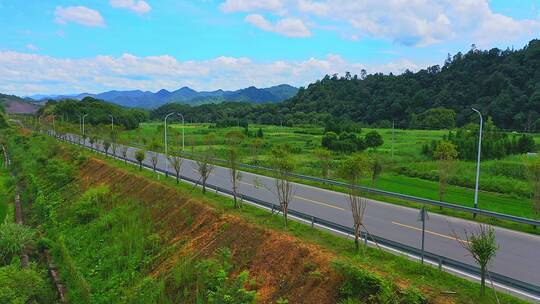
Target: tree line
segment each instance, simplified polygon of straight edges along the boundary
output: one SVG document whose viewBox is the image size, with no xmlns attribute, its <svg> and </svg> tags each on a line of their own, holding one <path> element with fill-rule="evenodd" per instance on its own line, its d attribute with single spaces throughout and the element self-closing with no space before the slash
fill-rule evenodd
<svg viewBox="0 0 540 304">
<path fill-rule="evenodd" d="M 194 122 L 209 122 L 227 118 L 244 119 L 256 123 L 283 125 L 314 124 L 323 125 L 332 118 L 345 122 L 355 122 L 364 125 L 390 127 L 393 120 L 398 126 L 437 128 L 460 127 L 477 120 L 476 114 L 470 110 L 472 106 L 478 109 L 486 116 L 491 116 L 495 124 L 501 128 L 522 131 L 540 131 L 540 72 L 540 40 L 532 40 L 524 48 L 517 50 L 494 48 L 490 50 L 479 50 L 473 45 L 468 52 L 448 56 L 442 65 L 435 65 L 416 72 L 406 71 L 400 75 L 375 73 L 370 75 L 363 69 L 359 75 L 353 75 L 347 71 L 344 76 L 328 75 L 305 88 L 301 88 L 295 96 L 279 104 L 265 104 L 259 105 L 233 102 L 195 106 L 176 104 L 168 104 L 151 111 L 150 118 L 157 119 L 171 111 L 181 111 Z"/>
<path fill-rule="evenodd" d="M 113 115 L 115 124 L 121 126 L 126 130 L 135 129 L 139 126 L 139 123 L 148 120 L 149 115 L 146 110 L 126 108 L 91 97 L 85 97 L 83 100 L 67 99 L 59 101 L 49 100 L 44 107 L 40 108 L 37 115 L 55 115 L 57 120 L 76 124 L 80 123 L 81 115 L 88 114 L 85 118 L 85 123 L 90 125 L 111 124 L 111 119 L 109 115 Z"/>
</svg>

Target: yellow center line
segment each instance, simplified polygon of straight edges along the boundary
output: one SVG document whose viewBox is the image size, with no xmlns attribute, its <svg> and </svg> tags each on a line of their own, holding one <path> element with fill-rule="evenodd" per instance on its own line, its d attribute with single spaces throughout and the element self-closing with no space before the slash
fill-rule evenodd
<svg viewBox="0 0 540 304">
<path fill-rule="evenodd" d="M 431 231 L 426 229 L 425 232 L 430 234 L 445 238 L 457 241 L 461 241 L 469 243 L 467 241 L 456 238 L 452 236 L 450 236 L 443 234 Z M 422 229 L 420 228 L 404 224 L 398 222 L 392 221 L 392 225 L 393 224 L 407 228 L 419 231 L 422 231 Z"/>
<path fill-rule="evenodd" d="M 344 211 L 346 209 L 332 205 L 325 203 L 313 200 L 299 196 L 294 195 L 296 196 L 293 197 L 299 199 L 303 200 L 317 204 L 332 208 L 333 208 Z"/>
<path fill-rule="evenodd" d="M 239 183 L 251 186 L 256 187 L 258 187 L 256 185 L 241 181 L 239 181 Z"/>
</svg>

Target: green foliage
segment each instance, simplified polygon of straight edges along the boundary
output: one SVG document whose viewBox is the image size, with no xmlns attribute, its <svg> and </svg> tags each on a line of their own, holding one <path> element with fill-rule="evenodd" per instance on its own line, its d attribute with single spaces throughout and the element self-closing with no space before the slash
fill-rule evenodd
<svg viewBox="0 0 540 304">
<path fill-rule="evenodd" d="M 177 264 L 173 270 L 172 275 L 168 280 L 168 286 L 175 291 L 169 294 L 170 300 L 176 303 L 192 302 L 197 303 L 234 304 L 255 303 L 255 298 L 256 292 L 247 290 L 246 287 L 249 283 L 249 275 L 247 271 L 242 272 L 234 276 L 232 274 L 231 254 L 230 250 L 226 248 L 218 249 L 216 258 L 205 259 L 197 261 L 192 259 L 186 259 Z"/>
<path fill-rule="evenodd" d="M 48 101 L 45 106 L 38 111 L 38 115 L 46 113 L 54 114 L 58 117 L 64 117 L 64 120 L 75 124 L 79 124 L 79 115 L 88 114 L 84 122 L 93 125 L 106 124 L 110 123 L 110 119 L 109 115 L 114 115 L 115 124 L 123 126 L 126 130 L 138 128 L 139 123 L 148 119 L 148 113 L 144 110 L 124 108 L 120 106 L 90 97 L 86 97 L 82 100 L 67 99 L 60 101 Z"/>
<path fill-rule="evenodd" d="M 107 186 L 97 186 L 99 187 L 89 189 L 84 192 L 81 197 L 70 206 L 68 211 L 72 218 L 75 224 L 86 224 L 98 217 L 103 206 L 107 205 L 110 200 L 109 190 Z"/>
<path fill-rule="evenodd" d="M 510 155 L 527 153 L 536 151 L 536 145 L 533 137 L 524 133 L 520 136 L 514 135 L 510 136 L 506 133 L 498 129 L 489 117 L 484 125 L 481 154 L 482 160 L 497 159 L 503 158 Z M 463 160 L 476 160 L 477 156 L 478 140 L 479 127 L 473 123 L 457 130 L 457 132 L 450 132 L 443 139 L 451 142 L 457 147 L 459 158 Z M 438 142 L 434 141 L 429 145 L 425 144 L 422 150 L 423 154 L 433 157 L 434 148 L 437 146 Z"/>
<path fill-rule="evenodd" d="M 342 132 L 339 136 L 333 132 L 326 132 L 322 139 L 322 147 L 329 149 L 329 150 L 341 152 L 350 153 L 358 151 L 361 151 L 365 149 L 365 142 L 354 133 Z"/>
<path fill-rule="evenodd" d="M 23 249 L 28 247 L 34 243 L 35 239 L 35 232 L 31 229 L 22 225 L 10 222 L 6 222 L 0 225 L 0 266 L 10 264 L 13 258 L 17 257 L 21 254 Z"/>
<path fill-rule="evenodd" d="M 455 128 L 456 122 L 456 114 L 454 110 L 453 110 L 440 107 L 438 108 L 429 109 L 417 115 L 413 114 L 411 119 L 410 126 L 411 128 L 430 129 L 451 129 Z"/>
<path fill-rule="evenodd" d="M 336 272 L 343 277 L 343 282 L 340 288 L 340 293 L 341 303 L 351 304 L 356 303 L 368 303 L 423 304 L 427 304 L 427 299 L 415 288 L 410 288 L 401 290 L 389 281 L 377 274 L 359 267 L 346 261 L 337 260 L 333 262 L 333 266 Z"/>
<path fill-rule="evenodd" d="M 498 249 L 498 246 L 496 242 L 495 231 L 492 227 L 479 224 L 478 226 L 478 230 L 474 232 L 465 232 L 465 239 L 458 242 L 467 250 L 480 267 L 481 285 L 481 295 L 485 295 L 485 282 L 488 265 L 495 256 Z"/>
<path fill-rule="evenodd" d="M 139 164 L 139 169 L 142 170 L 142 164 L 144 160 L 146 157 L 146 151 L 138 149 L 135 153 L 135 157 L 137 161 Z"/>
<path fill-rule="evenodd" d="M 47 282 L 43 279 L 44 275 L 33 265 L 29 268 L 24 269 L 17 263 L 14 263 L 0 268 L 0 303 L 7 303 L 22 304 L 32 302 L 32 300 L 38 303 L 52 303 L 53 299 L 48 288 Z"/>
<path fill-rule="evenodd" d="M 365 135 L 364 143 L 365 142 L 366 147 L 375 149 L 376 148 L 383 145 L 384 143 L 384 141 L 382 137 L 377 131 L 374 130 L 369 132 Z"/>
</svg>

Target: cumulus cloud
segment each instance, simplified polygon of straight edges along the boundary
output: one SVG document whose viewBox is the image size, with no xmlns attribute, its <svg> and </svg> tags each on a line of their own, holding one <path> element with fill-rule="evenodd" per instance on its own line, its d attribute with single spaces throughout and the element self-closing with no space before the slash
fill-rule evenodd
<svg viewBox="0 0 540 304">
<path fill-rule="evenodd" d="M 302 38 L 303 37 L 308 37 L 312 35 L 310 31 L 307 27 L 302 20 L 295 18 L 285 18 L 281 19 L 275 24 L 273 24 L 261 15 L 257 14 L 251 14 L 245 17 L 245 21 L 263 30 L 278 33 L 290 37 Z"/>
<path fill-rule="evenodd" d="M 112 7 L 119 8 L 124 8 L 132 11 L 140 15 L 148 13 L 151 9 L 151 7 L 146 1 L 142 0 L 110 0 L 110 4 Z"/>
<path fill-rule="evenodd" d="M 0 92 L 22 95 L 41 94 L 54 94 L 88 92 L 94 93 L 115 89 L 119 90 L 136 89 L 155 91 L 163 88 L 173 90 L 186 85 L 199 90 L 234 89 L 251 86 L 265 87 L 277 84 L 286 83 L 298 86 L 304 86 L 328 74 L 351 72 L 358 75 L 363 68 L 372 72 L 399 73 L 407 69 L 415 70 L 419 67 L 411 61 L 401 60 L 379 66 L 375 66 L 354 62 L 349 62 L 338 55 L 329 55 L 324 58 L 311 58 L 301 61 L 288 61 L 258 62 L 246 57 L 227 57 L 223 56 L 208 60 L 196 61 L 181 61 L 169 55 L 140 57 L 130 54 L 124 54 L 118 57 L 104 56 L 77 59 L 52 57 L 43 55 L 5 51 L 0 53 Z"/>
<path fill-rule="evenodd" d="M 299 18 L 312 27 L 316 27 L 320 29 L 336 29 L 341 33 L 348 33 L 342 37 L 354 39 L 366 37 L 387 39 L 396 43 L 409 46 L 427 46 L 455 39 L 462 39 L 484 46 L 509 39 L 515 39 L 540 32 L 540 19 L 516 19 L 494 12 L 489 5 L 489 0 L 437 0 L 391 1 L 369 0 L 358 1 L 344 0 L 269 0 L 261 1 L 234 0 L 225 0 L 220 7 L 225 13 L 242 12 L 250 14 L 255 13 L 266 19 L 270 15 L 274 14 L 282 18 Z M 263 26 L 270 28 L 260 17 L 254 18 L 250 16 L 251 23 L 259 27 Z M 310 27 L 306 27 L 306 31 L 310 31 Z"/>
<path fill-rule="evenodd" d="M 39 49 L 38 47 L 33 44 L 29 43 L 31 44 L 27 44 L 26 47 L 28 50 L 35 51 Z"/>
<path fill-rule="evenodd" d="M 71 22 L 86 26 L 95 27 L 99 27 L 105 25 L 104 19 L 98 11 L 82 6 L 74 6 L 63 8 L 65 7 L 58 6 L 55 10 L 55 21 L 60 24 L 66 24 Z"/>
<path fill-rule="evenodd" d="M 224 12 L 228 13 L 235 12 L 250 12 L 260 10 L 270 11 L 278 13 L 283 13 L 284 5 L 283 0 L 259 0 L 255 1 L 251 0 L 227 0 L 221 4 L 221 8 Z"/>
</svg>

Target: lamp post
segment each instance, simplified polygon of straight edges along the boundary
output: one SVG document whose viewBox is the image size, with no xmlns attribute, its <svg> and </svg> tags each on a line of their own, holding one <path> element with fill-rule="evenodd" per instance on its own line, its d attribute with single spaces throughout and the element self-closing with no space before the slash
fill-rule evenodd
<svg viewBox="0 0 540 304">
<path fill-rule="evenodd" d="M 113 115 L 110 114 L 108 115 L 111 119 L 111 131 L 114 132 L 114 119 Z"/>
<path fill-rule="evenodd" d="M 85 117 L 89 114 L 84 114 L 82 117 L 82 135 L 84 141 L 85 139 L 84 140 L 85 131 Z M 87 142 L 82 143 L 85 145 L 86 143 Z"/>
<path fill-rule="evenodd" d="M 481 150 L 482 137 L 483 123 L 483 119 L 482 115 L 479 111 L 474 108 L 471 109 L 478 114 L 480 118 L 479 137 L 478 149 L 477 162 L 476 182 L 475 189 L 474 204 L 474 208 L 478 209 L 478 194 L 479 182 L 480 170 Z M 472 217 L 476 217 L 476 213 L 474 213 Z"/>
</svg>

